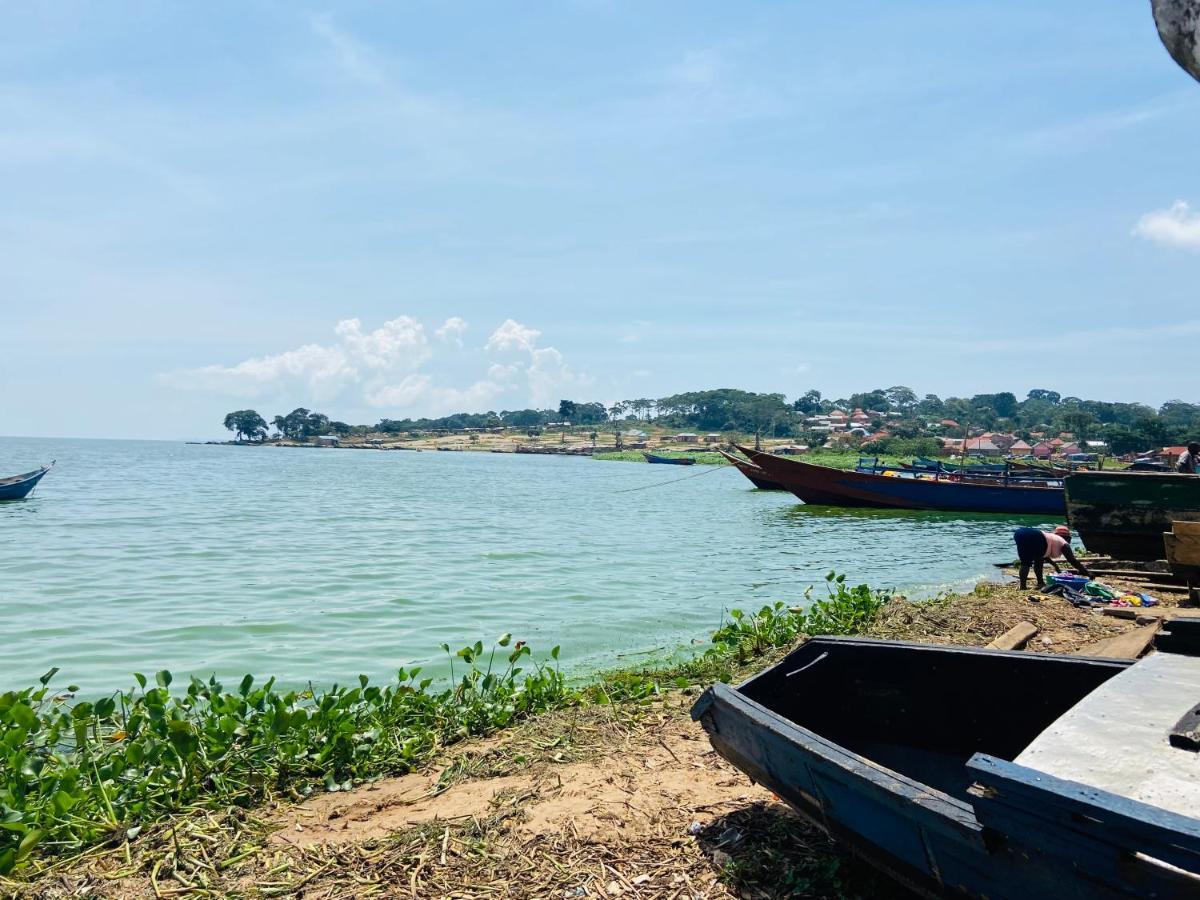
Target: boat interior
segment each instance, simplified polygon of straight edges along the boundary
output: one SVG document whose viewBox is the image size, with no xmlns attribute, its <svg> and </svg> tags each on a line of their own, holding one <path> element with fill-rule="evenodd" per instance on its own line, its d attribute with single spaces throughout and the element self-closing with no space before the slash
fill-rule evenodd
<svg viewBox="0 0 1200 900">
<path fill-rule="evenodd" d="M 802 645 L 780 662 L 739 687 L 739 692 L 778 715 L 849 752 L 958 799 L 968 801 L 967 789 L 973 781 L 964 765 L 973 754 L 982 753 L 1013 761 L 1040 733 L 1100 685 L 1130 665 L 1126 661 L 1027 653 L 982 652 L 977 648 L 955 648 L 847 638 L 816 638 Z"/>
</svg>

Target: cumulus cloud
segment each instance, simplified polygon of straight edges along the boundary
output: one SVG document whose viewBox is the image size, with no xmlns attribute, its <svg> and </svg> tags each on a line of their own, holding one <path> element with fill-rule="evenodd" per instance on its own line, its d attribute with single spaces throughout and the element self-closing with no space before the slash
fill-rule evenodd
<svg viewBox="0 0 1200 900">
<path fill-rule="evenodd" d="M 435 331 L 435 335 L 443 340 L 455 343 L 458 347 L 463 347 L 463 336 L 468 328 L 468 324 L 462 317 L 454 316 L 449 318 Z"/>
<path fill-rule="evenodd" d="M 422 324 L 412 317 L 400 316 L 367 333 L 358 318 L 339 321 L 334 329 L 335 341 L 329 344 L 308 344 L 293 350 L 252 358 L 231 366 L 214 365 L 167 374 L 163 379 L 176 386 L 248 396 L 259 396 L 282 393 L 305 394 L 315 401 L 329 401 L 338 398 L 349 386 L 362 384 L 371 392 L 389 384 L 402 384 L 405 377 L 419 369 L 432 354 Z"/>
<path fill-rule="evenodd" d="M 1136 235 L 1161 244 L 1195 250 L 1200 250 L 1200 213 L 1193 212 L 1188 203 L 1178 199 L 1169 209 L 1158 210 L 1147 213 L 1139 219 L 1133 230 Z"/>
<path fill-rule="evenodd" d="M 488 350 L 506 350 L 515 349 L 532 352 L 536 345 L 537 339 L 541 336 L 541 332 L 517 322 L 510 318 L 500 325 L 490 336 L 486 346 Z"/>
<path fill-rule="evenodd" d="M 356 318 L 337 322 L 332 343 L 311 343 L 292 350 L 255 357 L 233 365 L 215 365 L 163 374 L 160 379 L 173 387 L 218 392 L 245 398 L 277 398 L 281 403 L 364 405 L 394 414 L 429 415 L 485 410 L 503 396 L 510 405 L 548 406 L 592 384 L 592 378 L 571 368 L 557 348 L 537 346 L 542 332 L 509 318 L 493 331 L 484 348 L 449 354 L 443 363 L 476 365 L 483 373 L 460 387 L 426 370 L 431 363 L 437 369 L 438 357 L 422 323 L 410 316 L 400 316 L 370 331 Z M 468 323 L 455 315 L 432 331 L 440 341 L 460 346 Z"/>
</svg>

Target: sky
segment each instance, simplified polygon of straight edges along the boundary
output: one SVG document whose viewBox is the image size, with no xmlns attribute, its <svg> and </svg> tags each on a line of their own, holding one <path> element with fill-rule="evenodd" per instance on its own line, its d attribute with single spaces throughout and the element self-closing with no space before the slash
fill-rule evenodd
<svg viewBox="0 0 1200 900">
<path fill-rule="evenodd" d="M 249 406 L 270 417 L 302 405 L 348 422 L 646 397 L 714 387 L 833 396 L 899 384 L 945 396 L 1041 387 L 1088 398 L 1152 403 L 1199 399 L 1197 273 L 1200 262 L 1200 87 L 1175 66 L 1158 41 L 1148 3 L 1125 0 L 917 0 L 851 3 L 571 0 L 537 3 L 127 2 L 0 3 L 0 434 L 179 439 L 220 438 L 224 413 Z"/>
</svg>

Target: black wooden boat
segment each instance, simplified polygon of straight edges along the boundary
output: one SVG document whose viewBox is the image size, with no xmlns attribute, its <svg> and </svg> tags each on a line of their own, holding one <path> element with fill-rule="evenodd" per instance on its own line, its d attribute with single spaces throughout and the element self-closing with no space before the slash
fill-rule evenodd
<svg viewBox="0 0 1200 900">
<path fill-rule="evenodd" d="M 1200 624 L 1171 623 L 1166 640 L 1189 653 L 1160 652 L 1141 662 L 843 638 L 816 638 L 800 646 L 779 663 L 737 687 L 717 684 L 704 693 L 692 709 L 721 755 L 880 868 L 926 896 L 1016 900 L 1200 896 L 1200 819 L 1194 819 L 1198 777 L 1178 797 L 1167 790 L 1165 806 L 1137 798 L 1144 785 L 1117 793 L 1110 783 L 1129 773 L 1152 781 L 1174 762 L 1197 777 L 1198 754 L 1169 746 L 1167 731 L 1200 700 L 1200 656 Z M 1145 725 L 1146 709 L 1158 710 L 1166 697 L 1166 726 Z M 1113 753 L 1106 740 L 1123 748 Z"/>
<path fill-rule="evenodd" d="M 773 480 L 759 467 L 726 451 L 718 449 L 719 453 L 727 460 L 759 490 L 778 490 L 783 491 L 787 490 L 784 486 Z"/>
<path fill-rule="evenodd" d="M 40 469 L 19 475 L 4 478 L 0 478 L 0 500 L 13 500 L 22 499 L 28 496 L 55 463 L 53 461 L 49 466 L 45 466 Z"/>
<path fill-rule="evenodd" d="M 1122 559 L 1145 561 L 1163 559 L 1165 555 L 1163 534 L 1172 530 L 1172 523 L 1178 521 L 1200 521 L 1200 477 L 1187 474 L 1146 472 L 1110 471 L 1077 473 L 1067 477 L 1065 487 L 1068 519 L 1088 550 Z"/>
<path fill-rule="evenodd" d="M 647 463 L 659 464 L 680 465 L 693 465 L 697 461 L 693 458 L 687 457 L 669 457 L 656 455 L 645 451 L 643 455 Z"/>
</svg>

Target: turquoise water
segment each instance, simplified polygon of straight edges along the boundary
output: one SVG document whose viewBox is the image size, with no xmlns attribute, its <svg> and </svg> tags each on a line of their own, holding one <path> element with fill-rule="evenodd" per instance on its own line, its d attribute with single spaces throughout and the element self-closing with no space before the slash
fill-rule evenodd
<svg viewBox="0 0 1200 900">
<path fill-rule="evenodd" d="M 441 665 L 441 642 L 455 647 L 510 631 L 540 651 L 561 643 L 563 660 L 575 670 L 625 663 L 671 652 L 707 637 L 729 607 L 754 608 L 778 599 L 795 602 L 831 568 L 878 586 L 894 586 L 922 596 L 994 576 L 993 561 L 1012 557 L 1011 528 L 1028 520 L 951 514 L 891 513 L 806 508 L 788 494 L 756 491 L 731 467 L 646 490 L 628 491 L 705 471 L 574 458 L 488 454 L 231 447 L 152 442 L 0 438 L 0 474 L 16 474 L 57 457 L 58 464 L 28 501 L 0 504 L 0 632 L 7 636 L 0 660 L 0 687 L 25 686 L 53 665 L 63 669 L 55 683 L 75 682 L 92 692 L 130 685 L 130 672 L 159 670 L 234 678 L 246 672 L 275 675 L 288 684 L 342 682 L 361 673 L 385 678 L 403 664 Z"/>
</svg>

